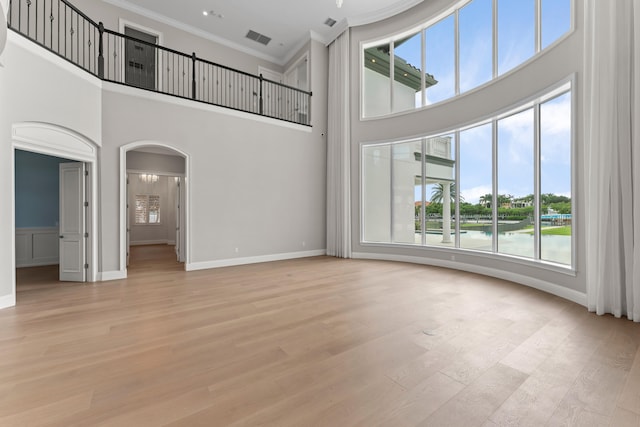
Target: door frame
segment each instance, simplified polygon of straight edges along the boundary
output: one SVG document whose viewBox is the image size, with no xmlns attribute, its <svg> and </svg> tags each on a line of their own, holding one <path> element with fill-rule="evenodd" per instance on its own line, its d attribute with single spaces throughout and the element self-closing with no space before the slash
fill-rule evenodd
<svg viewBox="0 0 640 427">
<path fill-rule="evenodd" d="M 163 33 L 159 31 L 119 17 L 119 30 L 120 34 L 125 34 L 125 27 L 126 27 L 157 37 L 157 46 L 163 46 Z M 155 91 L 162 91 L 163 87 L 162 83 L 163 81 L 163 64 L 162 57 L 156 50 L 156 72 L 157 80 L 155 83 Z M 122 82 L 125 82 L 126 57 L 123 56 L 120 69 L 122 80 Z M 123 39 L 121 48 L 124 56 L 126 56 L 125 51 L 125 40 Z"/>
<path fill-rule="evenodd" d="M 44 122 L 21 122 L 12 124 L 11 137 L 11 193 L 10 202 L 11 206 L 12 248 L 12 270 L 16 269 L 15 252 L 15 149 L 77 161 L 84 162 L 89 173 L 86 190 L 88 201 L 86 231 L 89 235 L 86 244 L 87 251 L 86 258 L 89 265 L 86 277 L 86 282 L 96 282 L 98 278 L 98 252 L 96 235 L 98 228 L 97 214 L 99 210 L 97 206 L 98 200 L 98 181 L 97 177 L 99 170 L 97 144 L 83 135 L 70 129 Z M 16 283 L 14 274 L 12 281 L 12 292 L 14 304 L 16 297 Z"/>
<path fill-rule="evenodd" d="M 182 249 L 184 252 L 184 267 L 186 272 L 191 260 L 190 233 L 190 226 L 191 222 L 190 213 L 190 178 L 191 173 L 190 158 L 189 154 L 181 150 L 170 144 L 157 141 L 147 140 L 142 140 L 126 144 L 120 147 L 120 242 L 119 278 L 127 278 L 127 240 L 126 234 L 127 222 L 127 174 L 136 170 L 127 170 L 127 152 L 138 148 L 151 147 L 158 147 L 170 150 L 184 158 L 184 163 L 185 169 L 183 175 L 177 173 L 172 176 L 181 176 L 184 187 L 184 203 L 182 216 L 184 214 L 184 227 L 182 231 L 184 234 L 184 246 Z"/>
</svg>

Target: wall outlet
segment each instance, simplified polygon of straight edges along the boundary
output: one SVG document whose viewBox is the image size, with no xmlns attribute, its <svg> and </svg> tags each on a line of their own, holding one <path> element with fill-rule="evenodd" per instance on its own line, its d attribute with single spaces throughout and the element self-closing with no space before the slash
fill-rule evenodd
<svg viewBox="0 0 640 427">
<path fill-rule="evenodd" d="M 306 242 L 304 241 L 302 241 L 302 246 L 305 247 L 306 247 Z"/>
<path fill-rule="evenodd" d="M 456 261 L 455 255 L 451 255 L 451 261 Z"/>
<path fill-rule="evenodd" d="M 239 253 L 239 248 L 236 247 L 235 249 L 235 253 Z"/>
</svg>

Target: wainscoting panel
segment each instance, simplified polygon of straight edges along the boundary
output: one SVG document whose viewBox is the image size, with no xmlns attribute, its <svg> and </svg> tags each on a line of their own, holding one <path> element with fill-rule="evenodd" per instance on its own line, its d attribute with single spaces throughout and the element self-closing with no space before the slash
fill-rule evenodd
<svg viewBox="0 0 640 427">
<path fill-rule="evenodd" d="M 16 268 L 47 265 L 59 264 L 59 245 L 58 228 L 20 228 L 16 230 Z"/>
</svg>

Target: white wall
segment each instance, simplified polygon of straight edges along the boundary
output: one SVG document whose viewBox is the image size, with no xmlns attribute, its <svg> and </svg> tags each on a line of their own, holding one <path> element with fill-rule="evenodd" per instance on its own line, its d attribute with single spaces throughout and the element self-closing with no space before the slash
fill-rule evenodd
<svg viewBox="0 0 640 427">
<path fill-rule="evenodd" d="M 401 140 L 423 135 L 436 134 L 479 121 L 521 101 L 576 73 L 578 84 L 573 88 L 579 101 L 582 97 L 583 21 L 583 1 L 575 1 L 575 31 L 560 43 L 544 52 L 535 60 L 488 85 L 436 106 L 395 116 L 373 120 L 361 120 L 360 92 L 360 44 L 402 32 L 418 25 L 449 8 L 452 3 L 447 0 L 436 0 L 422 3 L 402 14 L 384 21 L 351 29 L 351 72 L 352 92 L 351 96 L 352 188 L 352 237 L 354 253 L 368 257 L 392 259 L 417 260 L 471 270 L 481 267 L 486 271 L 513 273 L 516 277 L 557 285 L 570 291 L 585 292 L 584 277 L 585 254 L 583 246 L 584 230 L 579 214 L 583 210 L 582 201 L 583 187 L 579 177 L 583 176 L 583 155 L 580 145 L 583 124 L 581 103 L 577 105 L 575 172 L 577 211 L 574 231 L 577 241 L 577 273 L 560 273 L 550 269 L 539 268 L 530 263 L 516 263 L 495 257 L 491 258 L 466 252 L 454 252 L 440 248 L 379 247 L 360 243 L 360 143 L 367 142 Z M 456 262 L 450 262 L 454 255 Z"/>
<path fill-rule="evenodd" d="M 205 39 L 157 21 L 112 5 L 102 0 L 76 0 L 72 3 L 95 22 L 103 22 L 105 28 L 118 32 L 120 19 L 160 32 L 164 37 L 161 45 L 190 55 L 193 51 L 200 58 L 254 74 L 258 74 L 258 65 L 283 73 L 283 67 L 268 60 L 264 60 L 213 41 Z"/>
<path fill-rule="evenodd" d="M 172 98 L 154 94 L 139 96 L 120 93 L 119 87 L 107 87 L 103 95 L 103 125 L 104 129 L 102 153 L 102 242 L 104 271 L 117 270 L 119 258 L 118 231 L 118 184 L 112 177 L 118 166 L 118 150 L 121 145 L 140 140 L 161 142 L 187 153 L 192 161 L 189 179 L 190 203 L 190 251 L 192 263 L 203 263 L 242 257 L 250 257 L 325 249 L 325 168 L 326 146 L 320 130 L 288 125 L 275 121 L 246 115 L 228 114 L 216 108 L 188 102 L 178 103 Z"/>
<path fill-rule="evenodd" d="M 326 245 L 326 162 L 327 84 L 328 52 L 323 45 L 314 41 L 309 43 L 312 86 L 312 128 L 292 124 L 99 81 L 21 37 L 10 32 L 7 48 L 3 54 L 0 74 L 0 198 L 10 200 L 13 196 L 12 182 L 13 164 L 11 129 L 13 124 L 26 121 L 46 122 L 70 129 L 95 142 L 99 148 L 97 177 L 99 190 L 98 199 L 98 271 L 102 273 L 120 271 L 119 147 L 135 141 L 156 141 L 178 148 L 190 156 L 192 166 L 188 184 L 190 200 L 189 259 L 200 268 L 214 266 L 227 261 L 252 262 L 259 257 L 276 258 L 282 255 L 323 253 Z M 13 214 L 9 203 L 2 203 L 0 209 L 0 307 L 11 305 L 14 279 Z"/>
<path fill-rule="evenodd" d="M 9 202 L 13 197 L 13 155 L 11 130 L 13 124 L 26 121 L 46 122 L 74 130 L 100 145 L 102 131 L 100 82 L 72 65 L 64 63 L 58 58 L 46 52 L 20 36 L 9 31 L 7 45 L 2 57 L 2 67 L 0 67 L 0 92 L 2 100 L 0 104 L 0 196 L 5 202 L 0 205 L 0 307 L 4 306 L 12 294 L 15 273 L 12 268 L 12 259 L 14 254 L 13 239 L 13 211 Z"/>
</svg>

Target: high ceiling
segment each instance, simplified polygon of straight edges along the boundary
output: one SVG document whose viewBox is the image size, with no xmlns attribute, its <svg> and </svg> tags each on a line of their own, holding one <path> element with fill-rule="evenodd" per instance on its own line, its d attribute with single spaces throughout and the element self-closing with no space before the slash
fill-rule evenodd
<svg viewBox="0 0 640 427">
<path fill-rule="evenodd" d="M 273 62 L 284 65 L 310 37 L 326 43 L 330 41 L 346 24 L 359 25 L 383 19 L 401 12 L 424 0 L 343 0 L 344 4 L 338 9 L 335 0 L 139 0 L 103 0 L 115 5 L 210 39 Z M 245 37 L 250 29 L 273 39 L 265 46 Z M 332 28 L 324 24 L 328 17 L 338 22 Z M 208 16 L 203 15 L 203 11 L 208 11 Z"/>
</svg>

